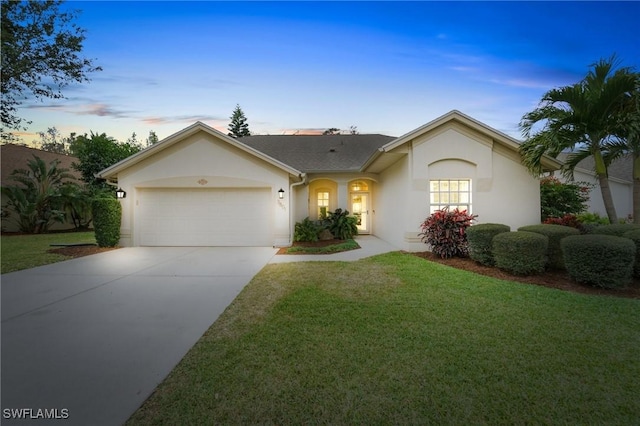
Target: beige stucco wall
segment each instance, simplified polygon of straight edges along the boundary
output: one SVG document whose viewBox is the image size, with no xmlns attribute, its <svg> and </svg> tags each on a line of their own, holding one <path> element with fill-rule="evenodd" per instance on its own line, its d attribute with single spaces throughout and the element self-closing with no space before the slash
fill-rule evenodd
<svg viewBox="0 0 640 426">
<path fill-rule="evenodd" d="M 137 188 L 210 188 L 243 187 L 270 188 L 272 192 L 272 205 L 266 207 L 272 209 L 274 221 L 274 247 L 288 244 L 290 238 L 289 215 L 289 177 L 288 173 L 207 133 L 199 132 L 130 167 L 118 175 L 118 185 L 127 192 L 127 197 L 121 201 L 123 209 L 120 245 L 125 246 L 137 245 L 135 228 Z M 284 200 L 278 200 L 278 191 L 281 187 L 286 190 Z M 266 208 L 263 205 L 255 208 Z"/>
<path fill-rule="evenodd" d="M 377 196 L 374 201 L 373 223 L 373 233 L 380 238 L 400 248 L 406 249 L 405 233 L 409 222 L 408 218 L 411 204 L 410 195 L 411 192 L 408 184 L 410 177 L 408 163 L 408 157 L 404 157 L 380 173 L 380 179 L 377 185 Z"/>
<path fill-rule="evenodd" d="M 517 154 L 495 143 L 486 136 L 457 125 L 447 125 L 437 131 L 423 135 L 408 143 L 407 156 L 381 173 L 379 199 L 376 208 L 376 235 L 405 250 L 414 251 L 425 250 L 425 245 L 419 240 L 420 225 L 429 215 L 429 181 L 437 179 L 470 179 L 472 187 L 472 213 L 478 215 L 477 223 L 504 223 L 515 229 L 520 226 L 540 223 L 539 184 L 519 162 Z"/>
<path fill-rule="evenodd" d="M 624 219 L 633 214 L 633 186 L 631 182 L 626 182 L 618 179 L 610 178 L 609 183 L 618 217 Z M 601 191 L 598 181 L 592 173 L 588 173 L 577 170 L 574 173 L 574 181 L 591 183 L 594 186 L 590 192 L 590 199 L 588 203 L 588 212 L 597 213 L 603 217 L 608 217 L 605 209 Z M 567 181 L 558 171 L 554 175 L 563 181 Z"/>
</svg>

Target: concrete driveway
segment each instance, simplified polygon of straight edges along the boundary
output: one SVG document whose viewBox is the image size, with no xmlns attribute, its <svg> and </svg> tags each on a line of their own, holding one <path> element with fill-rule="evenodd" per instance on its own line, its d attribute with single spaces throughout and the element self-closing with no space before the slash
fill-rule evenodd
<svg viewBox="0 0 640 426">
<path fill-rule="evenodd" d="M 122 249 L 27 270 L 1 275 L 1 343 L 2 367 L 1 376 L 2 425 L 50 424 L 42 417 L 65 418 L 52 423 L 70 425 L 121 425 L 134 412 L 260 269 L 272 259 L 277 250 L 270 248 L 197 248 L 191 247 L 163 248 L 136 247 Z M 26 416 L 28 420 L 9 419 L 18 415 Z"/>
</svg>

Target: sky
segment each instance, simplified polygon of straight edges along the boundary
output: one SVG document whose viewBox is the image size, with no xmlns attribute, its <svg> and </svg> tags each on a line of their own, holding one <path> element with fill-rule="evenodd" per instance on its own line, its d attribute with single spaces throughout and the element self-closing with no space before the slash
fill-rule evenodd
<svg viewBox="0 0 640 426">
<path fill-rule="evenodd" d="M 87 31 L 83 54 L 104 70 L 90 74 L 91 82 L 66 87 L 63 100 L 27 101 L 19 110 L 20 116 L 33 122 L 21 136 L 30 146 L 39 132 L 55 126 L 62 134 L 104 133 L 124 142 L 135 132 L 142 142 L 152 129 L 161 140 L 199 120 L 225 133 L 234 107 L 240 104 L 253 134 L 317 133 L 331 127 L 346 130 L 355 125 L 359 132 L 400 136 L 454 109 L 520 140 L 518 124 L 522 116 L 536 107 L 545 91 L 577 82 L 585 76 L 591 64 L 615 53 L 623 66 L 640 67 L 640 33 L 637 27 L 640 2 L 365 2 L 273 2 L 69 1 L 63 7 L 82 11 L 76 22 Z"/>
</svg>

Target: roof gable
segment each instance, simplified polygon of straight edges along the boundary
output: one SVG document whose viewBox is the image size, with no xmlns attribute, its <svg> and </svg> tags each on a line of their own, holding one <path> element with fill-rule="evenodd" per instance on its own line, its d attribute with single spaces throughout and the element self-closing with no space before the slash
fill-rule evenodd
<svg viewBox="0 0 640 426">
<path fill-rule="evenodd" d="M 192 125 L 135 154 L 99 172 L 97 176 L 104 179 L 113 179 L 120 172 L 146 159 L 151 157 L 199 132 L 203 132 L 231 145 L 295 176 L 300 176 L 302 172 L 276 159 L 241 142 L 237 139 L 232 138 L 201 122 L 197 122 Z"/>
<path fill-rule="evenodd" d="M 515 139 L 472 118 L 456 110 L 454 110 L 401 136 L 380 148 L 381 153 L 389 153 L 397 150 L 404 145 L 424 135 L 435 131 L 445 125 L 450 124 L 458 124 L 478 133 L 484 137 L 499 145 L 503 150 L 519 155 L 520 142 Z M 547 171 L 557 170 L 561 167 L 561 162 L 546 155 L 543 159 L 543 166 Z"/>
</svg>

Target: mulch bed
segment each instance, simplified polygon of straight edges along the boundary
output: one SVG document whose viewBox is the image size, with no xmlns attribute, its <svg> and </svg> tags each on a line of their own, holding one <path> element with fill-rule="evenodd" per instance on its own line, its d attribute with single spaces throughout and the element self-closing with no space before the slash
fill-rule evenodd
<svg viewBox="0 0 640 426">
<path fill-rule="evenodd" d="M 628 287 L 623 289 L 603 289 L 579 284 L 573 281 L 565 271 L 547 271 L 543 274 L 531 276 L 517 276 L 493 267 L 488 267 L 480 264 L 469 258 L 458 258 L 442 259 L 430 252 L 419 252 L 411 254 L 425 259 L 457 268 L 500 279 L 542 286 L 561 290 L 594 295 L 604 295 L 636 299 L 640 299 L 640 280 L 634 279 Z"/>
<path fill-rule="evenodd" d="M 73 258 L 96 254 L 117 249 L 120 247 L 99 247 L 95 245 L 91 246 L 70 246 L 58 248 L 49 249 L 48 252 L 73 257 Z"/>
</svg>

